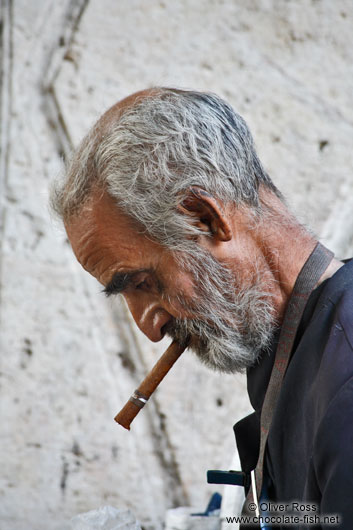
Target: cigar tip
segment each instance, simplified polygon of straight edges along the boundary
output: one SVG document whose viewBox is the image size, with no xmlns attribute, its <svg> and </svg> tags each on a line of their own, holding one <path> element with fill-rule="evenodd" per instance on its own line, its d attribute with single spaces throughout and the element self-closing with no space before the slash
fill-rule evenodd
<svg viewBox="0 0 353 530">
<path fill-rule="evenodd" d="M 123 423 L 120 421 L 119 420 L 117 415 L 114 419 L 114 421 L 118 423 L 120 425 L 126 429 L 130 431 L 130 425 L 127 425 Z"/>
</svg>

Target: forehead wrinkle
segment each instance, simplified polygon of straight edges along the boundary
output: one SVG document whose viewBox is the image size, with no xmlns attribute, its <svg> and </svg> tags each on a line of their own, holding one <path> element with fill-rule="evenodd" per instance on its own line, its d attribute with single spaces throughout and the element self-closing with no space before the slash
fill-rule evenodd
<svg viewBox="0 0 353 530">
<path fill-rule="evenodd" d="M 95 227 L 91 225 L 88 226 L 90 227 L 86 230 L 81 230 L 81 233 L 78 234 L 78 238 L 75 245 L 76 248 L 72 248 L 78 256 L 81 256 L 94 242 L 95 231 Z M 96 245 L 93 246 L 96 247 Z"/>
<path fill-rule="evenodd" d="M 99 258 L 95 261 L 91 259 L 99 252 L 96 250 L 94 250 L 87 256 L 85 260 L 82 264 L 83 268 L 89 272 L 92 271 L 90 270 L 95 271 L 100 263 L 106 258 L 99 253 Z"/>
<path fill-rule="evenodd" d="M 92 269 L 92 270 L 96 269 L 97 265 L 104 260 L 104 251 L 102 254 L 102 247 L 97 245 L 94 239 L 94 231 L 92 230 L 87 233 L 85 233 L 83 237 L 79 238 L 78 244 L 76 250 L 76 254 L 78 259 L 83 267 L 87 270 Z"/>
<path fill-rule="evenodd" d="M 117 248 L 124 250 L 133 248 L 128 244 L 124 244 L 119 241 L 119 245 L 111 241 L 109 235 L 102 234 L 95 225 L 90 224 L 88 229 L 83 232 L 79 237 L 75 245 L 74 251 L 80 262 L 85 269 L 93 267 L 94 268 L 109 255 L 111 256 L 111 264 L 108 268 L 112 268 L 118 259 Z M 92 263 L 92 257 L 96 255 L 100 256 L 98 260 Z"/>
</svg>

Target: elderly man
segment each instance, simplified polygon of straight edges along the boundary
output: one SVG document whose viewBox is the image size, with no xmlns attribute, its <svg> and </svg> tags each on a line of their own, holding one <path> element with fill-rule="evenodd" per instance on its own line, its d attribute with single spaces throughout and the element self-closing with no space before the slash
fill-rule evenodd
<svg viewBox="0 0 353 530">
<path fill-rule="evenodd" d="M 131 95 L 114 106 L 104 114 L 83 141 L 68 166 L 66 178 L 53 189 L 52 204 L 62 218 L 74 252 L 81 265 L 103 285 L 107 297 L 122 293 L 137 325 L 154 342 L 167 334 L 180 341 L 191 336 L 190 347 L 204 363 L 217 370 L 228 372 L 247 370 L 249 396 L 255 412 L 235 426 L 248 502 L 267 498 L 276 503 L 285 503 L 289 513 L 309 502 L 317 516 L 339 514 L 342 528 L 351 528 L 353 511 L 350 495 L 353 491 L 353 264 L 339 262 L 290 213 L 282 196 L 264 170 L 256 154 L 251 135 L 243 119 L 226 103 L 214 95 L 166 88 L 155 88 Z M 308 519 L 299 521 L 303 528 L 309 524 Z"/>
</svg>

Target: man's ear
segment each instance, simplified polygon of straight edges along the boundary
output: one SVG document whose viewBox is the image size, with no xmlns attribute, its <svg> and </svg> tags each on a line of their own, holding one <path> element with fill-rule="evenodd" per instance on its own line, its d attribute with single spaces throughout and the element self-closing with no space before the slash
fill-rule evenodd
<svg viewBox="0 0 353 530">
<path fill-rule="evenodd" d="M 186 196 L 178 206 L 178 210 L 185 215 L 191 217 L 190 221 L 202 231 L 211 235 L 220 241 L 228 241 L 232 239 L 231 227 L 227 217 L 222 210 L 218 201 L 209 193 L 199 187 L 193 186 L 188 189 Z"/>
</svg>

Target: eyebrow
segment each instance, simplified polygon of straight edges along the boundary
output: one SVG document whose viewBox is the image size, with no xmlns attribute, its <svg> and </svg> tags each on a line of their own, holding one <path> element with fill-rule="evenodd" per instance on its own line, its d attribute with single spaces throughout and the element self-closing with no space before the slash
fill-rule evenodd
<svg viewBox="0 0 353 530">
<path fill-rule="evenodd" d="M 141 270 L 136 270 L 132 272 L 118 272 L 114 273 L 111 279 L 107 284 L 103 290 L 103 292 L 107 297 L 118 294 L 124 291 L 133 281 L 134 277 L 138 274 L 142 272 L 147 272 L 147 269 L 139 269 Z"/>
</svg>

